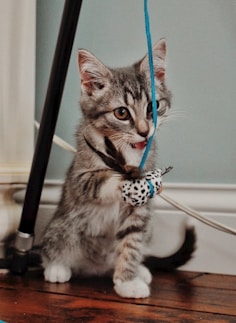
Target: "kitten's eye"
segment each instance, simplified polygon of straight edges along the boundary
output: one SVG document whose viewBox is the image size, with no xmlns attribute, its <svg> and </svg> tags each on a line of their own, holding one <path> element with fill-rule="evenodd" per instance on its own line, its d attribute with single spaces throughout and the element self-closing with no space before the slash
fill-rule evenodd
<svg viewBox="0 0 236 323">
<path fill-rule="evenodd" d="M 131 117 L 129 112 L 127 108 L 123 107 L 118 107 L 120 108 L 116 108 L 114 111 L 114 114 L 117 119 L 122 120 L 129 120 Z"/>
<path fill-rule="evenodd" d="M 148 117 L 152 117 L 152 102 L 150 102 L 147 107 L 147 115 Z M 159 107 L 159 101 L 156 101 L 157 111 Z"/>
</svg>

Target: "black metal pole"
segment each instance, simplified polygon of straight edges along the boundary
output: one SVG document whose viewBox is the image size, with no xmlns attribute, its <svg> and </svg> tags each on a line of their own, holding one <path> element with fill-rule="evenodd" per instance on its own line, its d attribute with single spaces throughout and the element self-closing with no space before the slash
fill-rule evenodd
<svg viewBox="0 0 236 323">
<path fill-rule="evenodd" d="M 82 2 L 82 0 L 66 0 L 63 11 L 61 23 L 52 65 L 48 86 L 41 122 L 30 174 L 20 223 L 18 232 L 16 237 L 13 257 L 11 263 L 11 272 L 20 274 L 27 270 L 28 253 L 32 248 L 34 232 L 34 228 L 44 180 L 50 154 L 51 148 L 62 96 L 69 62 Z"/>
</svg>

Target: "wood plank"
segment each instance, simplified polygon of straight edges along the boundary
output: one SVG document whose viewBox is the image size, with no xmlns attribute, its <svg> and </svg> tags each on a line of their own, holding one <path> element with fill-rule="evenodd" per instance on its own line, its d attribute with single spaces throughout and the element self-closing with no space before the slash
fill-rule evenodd
<svg viewBox="0 0 236 323">
<path fill-rule="evenodd" d="M 104 297 L 114 297 L 113 285 L 112 280 L 108 277 L 79 278 L 73 278 L 70 282 L 62 284 L 55 284 L 49 283 L 44 281 L 43 274 L 41 270 L 28 272 L 23 276 L 13 275 L 9 274 L 5 275 L 0 275 L 0 287 L 10 287 L 15 288 L 16 285 L 21 288 L 32 289 L 30 290 L 46 291 L 50 292 L 66 294 L 71 295 L 76 295 L 80 294 L 81 296 L 86 295 L 92 291 L 94 296 L 99 298 Z M 167 273 L 162 272 L 156 273 L 153 277 L 153 285 L 157 284 L 163 286 L 176 285 L 184 283 L 187 283 L 200 275 L 197 273 L 187 272 Z M 116 300 L 118 296 L 114 298 Z"/>
<path fill-rule="evenodd" d="M 27 293 L 21 290 L 14 293 L 10 290 L 4 289 L 0 289 L 0 319 L 10 323 L 21 323 L 64 322 L 89 322 L 100 323 L 111 322 L 116 323 L 143 322 L 147 323 L 162 322 L 187 322 L 194 321 L 223 323 L 230 322 L 235 322 L 235 317 L 222 315 L 211 313 L 204 313 L 188 310 L 181 310 L 169 308 L 157 307 L 139 304 L 128 304 L 125 302 L 116 302 L 71 296 L 41 292 L 30 291 Z"/>
<path fill-rule="evenodd" d="M 195 287 L 196 286 L 202 286 L 202 287 L 228 290 L 232 290 L 236 291 L 236 276 L 229 275 L 225 275 L 215 274 L 214 275 L 210 274 L 203 274 L 196 277 L 192 281 Z"/>
<path fill-rule="evenodd" d="M 212 284 L 208 287 L 204 287 L 204 281 L 207 277 L 198 282 L 204 275 L 200 274 L 179 272 L 175 273 L 160 273 L 154 276 L 152 284 L 152 293 L 150 298 L 138 300 L 123 299 L 116 295 L 113 289 L 113 285 L 111 279 L 107 278 L 75 279 L 68 283 L 62 284 L 51 284 L 43 281 L 42 272 L 28 272 L 24 277 L 10 275 L 0 276 L 0 287 L 6 288 L 13 291 L 16 289 L 24 294 L 31 292 L 36 291 L 64 296 L 70 296 L 82 298 L 92 298 L 95 300 L 115 302 L 121 302 L 128 306 L 128 304 L 145 305 L 156 307 L 163 307 L 187 311 L 215 313 L 234 316 L 236 317 L 236 291 L 231 289 L 215 288 L 213 282 L 218 282 L 212 278 Z M 227 285 L 229 288 L 229 281 Z"/>
</svg>

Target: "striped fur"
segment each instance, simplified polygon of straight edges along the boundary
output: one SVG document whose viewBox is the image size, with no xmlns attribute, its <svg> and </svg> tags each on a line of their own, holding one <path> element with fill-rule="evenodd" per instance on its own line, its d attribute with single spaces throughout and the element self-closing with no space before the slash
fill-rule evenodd
<svg viewBox="0 0 236 323">
<path fill-rule="evenodd" d="M 70 279 L 71 274 L 92 275 L 101 275 L 112 274 L 116 292 L 123 297 L 146 297 L 150 294 L 148 285 L 151 280 L 151 274 L 142 264 L 146 254 L 151 235 L 149 223 L 151 211 L 149 203 L 141 207 L 132 207 L 124 203 L 121 197 L 121 189 L 124 179 L 140 177 L 138 168 L 144 149 L 143 143 L 153 134 L 153 125 L 151 113 L 148 108 L 151 98 L 147 55 L 139 62 L 130 67 L 119 69 L 109 68 L 102 64 L 97 58 L 87 51 L 81 50 L 79 54 L 79 66 L 81 78 L 81 109 L 83 113 L 83 118 L 76 133 L 77 147 L 77 152 L 67 174 L 60 202 L 53 219 L 47 229 L 43 239 L 42 257 L 45 270 L 45 279 L 52 282 L 63 282 Z M 165 40 L 160 40 L 154 48 L 154 57 L 156 81 L 156 92 L 160 105 L 159 125 L 166 116 L 170 105 L 170 93 L 166 86 L 164 78 L 165 64 Z M 155 166 L 156 156 L 155 144 L 147 160 L 146 169 L 151 171 Z M 123 116 L 128 116 L 122 121 Z M 121 107 L 126 109 L 117 109 Z"/>
</svg>

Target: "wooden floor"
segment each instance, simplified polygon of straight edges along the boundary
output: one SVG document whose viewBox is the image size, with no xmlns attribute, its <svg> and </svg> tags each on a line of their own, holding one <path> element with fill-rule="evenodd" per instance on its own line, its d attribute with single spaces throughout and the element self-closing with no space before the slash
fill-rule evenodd
<svg viewBox="0 0 236 323">
<path fill-rule="evenodd" d="M 33 271 L 21 276 L 14 276 L 10 274 L 0 274 L 0 320 L 10 323 L 65 322 L 93 322 L 100 323 L 113 322 L 117 323 L 132 322 L 218 322 L 236 322 L 236 276 L 226 276 L 186 272 L 166 273 L 155 273 L 152 284 L 152 293 L 150 298 L 139 300 L 122 299 L 116 295 L 113 289 L 111 280 L 107 278 L 91 279 L 77 279 L 65 284 L 51 284 L 43 281 L 42 271 Z"/>
</svg>

